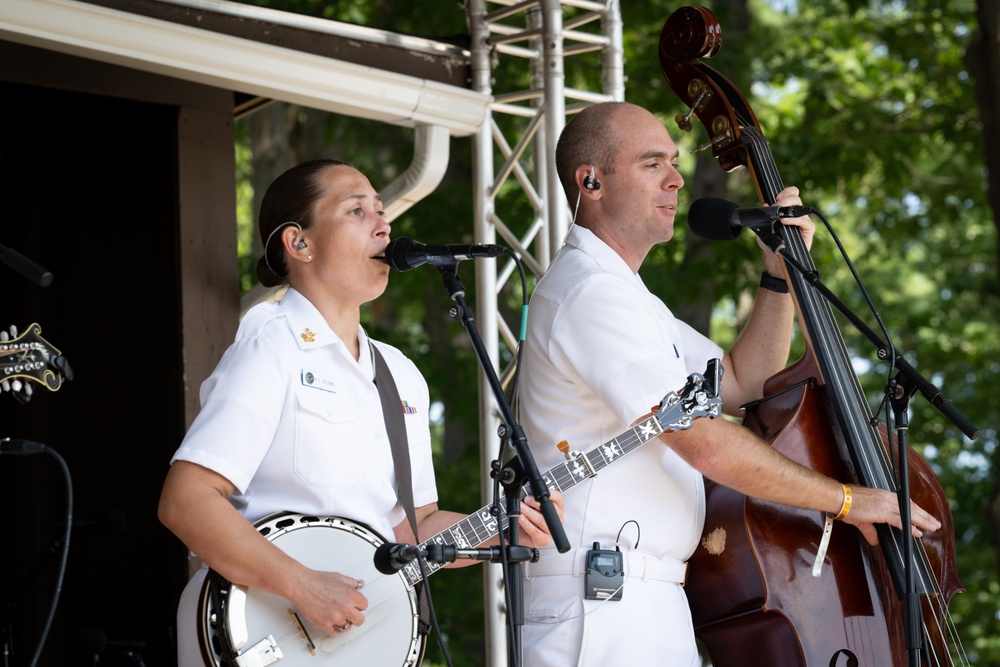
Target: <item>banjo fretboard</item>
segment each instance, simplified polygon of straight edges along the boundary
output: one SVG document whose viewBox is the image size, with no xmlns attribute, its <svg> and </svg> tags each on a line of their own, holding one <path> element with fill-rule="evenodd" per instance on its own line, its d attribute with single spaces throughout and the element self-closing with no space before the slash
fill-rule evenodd
<svg viewBox="0 0 1000 667">
<path fill-rule="evenodd" d="M 577 452 L 567 452 L 567 460 L 544 473 L 542 477 L 548 487 L 563 493 L 662 433 L 691 428 L 695 419 L 706 416 L 713 418 L 720 414 L 721 400 L 719 396 L 721 373 L 721 364 L 718 359 L 712 359 L 704 375 L 692 374 L 681 392 L 667 394 L 652 415 L 615 438 L 584 454 Z M 499 534 L 501 525 L 505 525 L 506 513 L 501 502 L 495 514 L 493 505 L 487 505 L 421 544 L 424 549 L 429 545 L 451 546 L 460 549 L 471 549 Z M 410 561 L 401 570 L 412 586 L 422 580 L 421 567 L 417 561 Z M 435 561 L 424 561 L 428 575 L 442 568 L 446 564 Z"/>
</svg>

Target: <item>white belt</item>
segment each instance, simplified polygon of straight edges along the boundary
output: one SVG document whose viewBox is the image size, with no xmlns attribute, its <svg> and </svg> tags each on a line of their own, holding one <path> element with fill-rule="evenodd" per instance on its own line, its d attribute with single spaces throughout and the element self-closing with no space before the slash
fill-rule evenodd
<svg viewBox="0 0 1000 667">
<path fill-rule="evenodd" d="M 687 563 L 667 557 L 661 558 L 632 551 L 623 551 L 625 572 L 625 576 L 647 580 L 677 583 L 683 586 L 686 578 Z M 588 549 L 579 548 L 568 553 L 562 554 L 545 551 L 539 561 L 534 563 L 528 562 L 523 565 L 526 578 L 545 576 L 564 575 L 582 576 L 586 570 L 586 556 Z"/>
</svg>

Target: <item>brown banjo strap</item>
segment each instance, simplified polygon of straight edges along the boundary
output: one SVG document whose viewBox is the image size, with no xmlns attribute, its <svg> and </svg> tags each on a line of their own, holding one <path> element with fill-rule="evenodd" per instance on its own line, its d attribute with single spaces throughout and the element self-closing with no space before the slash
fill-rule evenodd
<svg viewBox="0 0 1000 667">
<path fill-rule="evenodd" d="M 370 343 L 375 371 L 375 381 L 380 397 L 385 422 L 392 451 L 397 483 L 397 492 L 416 539 L 419 543 L 412 490 L 412 482 L 408 443 L 402 409 L 402 401 L 387 365 L 377 347 Z"/>
<path fill-rule="evenodd" d="M 375 383 L 379 393 L 389 440 L 391 445 L 396 476 L 397 491 L 414 535 L 415 541 L 419 544 L 413 497 L 412 480 L 408 442 L 402 408 L 402 402 L 388 366 L 376 346 L 369 341 L 369 345 L 371 349 L 375 373 Z M 430 616 L 426 596 L 420 595 L 420 615 L 425 624 Z"/>
</svg>

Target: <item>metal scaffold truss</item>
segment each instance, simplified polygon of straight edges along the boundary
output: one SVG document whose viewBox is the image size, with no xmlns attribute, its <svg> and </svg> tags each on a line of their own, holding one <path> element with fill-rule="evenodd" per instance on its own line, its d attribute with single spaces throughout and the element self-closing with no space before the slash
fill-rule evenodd
<svg viewBox="0 0 1000 667">
<path fill-rule="evenodd" d="M 527 273 L 540 276 L 561 244 L 572 218 L 554 167 L 555 145 L 568 116 L 595 102 L 624 99 L 622 28 L 618 0 L 599 2 L 583 0 L 467 0 L 467 12 L 471 37 L 472 89 L 492 96 L 486 121 L 474 136 L 475 242 L 494 243 L 499 238 L 519 255 Z M 516 369 L 515 354 L 520 339 L 525 311 L 518 306 L 523 296 L 514 261 L 476 264 L 476 308 L 484 345 L 505 383 Z M 497 567 L 484 569 L 488 664 L 497 667 L 509 661 L 503 583 Z M 484 376 L 479 376 L 481 461 L 488 462 L 495 458 L 496 434 L 501 424 L 496 403 Z M 489 502 L 493 485 L 488 470 L 484 470 L 482 495 Z M 595 80 L 595 71 L 600 73 L 600 91 L 588 90 L 584 82 Z"/>
</svg>

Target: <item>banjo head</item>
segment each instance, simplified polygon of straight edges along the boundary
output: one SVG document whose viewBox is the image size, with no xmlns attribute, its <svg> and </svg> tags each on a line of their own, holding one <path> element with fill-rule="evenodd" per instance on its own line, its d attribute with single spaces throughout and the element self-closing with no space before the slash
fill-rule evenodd
<svg viewBox="0 0 1000 667">
<path fill-rule="evenodd" d="M 333 516 L 319 517 L 282 513 L 261 519 L 254 525 L 267 539 L 307 567 L 322 571 L 334 571 L 366 581 L 362 591 L 369 601 L 364 624 L 331 636 L 299 616 L 286 599 L 258 589 L 232 585 L 213 573 L 206 578 L 199 603 L 199 641 L 206 664 L 222 667 L 239 666 L 243 664 L 269 664 L 280 659 L 281 667 L 302 665 L 348 667 L 412 667 L 420 664 L 427 638 L 419 632 L 419 613 L 416 593 L 402 573 L 384 575 L 374 568 L 373 558 L 376 548 L 386 540 L 363 524 Z"/>
</svg>

